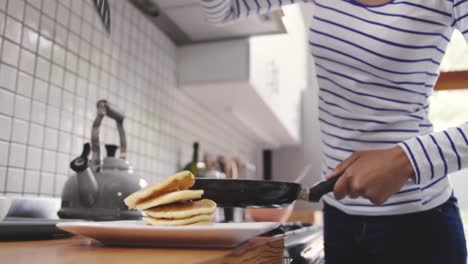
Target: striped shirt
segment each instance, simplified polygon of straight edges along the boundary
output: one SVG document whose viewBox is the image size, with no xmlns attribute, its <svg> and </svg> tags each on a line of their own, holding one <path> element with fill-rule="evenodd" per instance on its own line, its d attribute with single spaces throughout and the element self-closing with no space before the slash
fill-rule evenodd
<svg viewBox="0 0 468 264">
<path fill-rule="evenodd" d="M 394 0 L 382 5 L 368 6 L 356 0 L 303 0 L 315 5 L 315 12 L 309 31 L 309 45 L 316 65 L 319 88 L 319 115 L 321 134 L 321 150 L 323 163 L 322 174 L 326 175 L 353 152 L 365 150 L 390 148 L 398 144 L 406 153 L 415 171 L 415 180 L 409 180 L 403 188 L 382 205 L 374 205 L 365 198 L 336 200 L 331 193 L 322 198 L 329 204 L 349 214 L 366 215 L 391 215 L 422 211 L 438 206 L 447 200 L 453 191 L 447 177 L 450 173 L 468 167 L 468 123 L 436 133 L 428 117 L 429 101 L 439 74 L 438 69 L 454 29 L 459 29 L 468 41 L 468 0 Z M 215 23 L 225 23 L 239 18 L 268 12 L 281 6 L 298 2 L 293 0 L 201 0 L 208 20 Z"/>
</svg>

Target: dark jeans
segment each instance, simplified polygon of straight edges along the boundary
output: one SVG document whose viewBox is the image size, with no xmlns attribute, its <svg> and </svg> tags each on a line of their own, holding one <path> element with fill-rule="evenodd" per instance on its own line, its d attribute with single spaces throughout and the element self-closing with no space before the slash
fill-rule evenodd
<svg viewBox="0 0 468 264">
<path fill-rule="evenodd" d="M 465 238 L 456 198 L 452 197 L 445 203 L 433 209 L 427 211 L 409 214 L 393 216 L 358 216 L 348 215 L 329 205 L 324 206 L 324 232 L 325 256 L 326 264 L 349 264 L 353 263 L 360 264 L 364 263 L 381 264 L 420 264 L 459 264 L 466 263 L 467 255 Z"/>
</svg>

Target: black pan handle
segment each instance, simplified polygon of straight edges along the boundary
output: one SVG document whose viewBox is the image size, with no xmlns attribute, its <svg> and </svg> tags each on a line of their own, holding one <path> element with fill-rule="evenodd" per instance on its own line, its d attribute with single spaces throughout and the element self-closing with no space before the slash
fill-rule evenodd
<svg viewBox="0 0 468 264">
<path fill-rule="evenodd" d="M 321 182 L 313 187 L 309 189 L 309 198 L 308 196 L 309 201 L 314 202 L 318 202 L 321 198 L 324 195 L 328 193 L 333 191 L 335 185 L 338 180 L 342 175 L 343 174 L 339 174 L 339 175 L 331 179 L 326 180 Z"/>
</svg>

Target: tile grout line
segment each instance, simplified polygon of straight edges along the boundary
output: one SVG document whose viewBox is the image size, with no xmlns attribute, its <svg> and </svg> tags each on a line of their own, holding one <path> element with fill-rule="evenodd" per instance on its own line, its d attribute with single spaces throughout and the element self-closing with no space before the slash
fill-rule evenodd
<svg viewBox="0 0 468 264">
<path fill-rule="evenodd" d="M 5 180 L 3 184 L 3 194 L 6 194 L 7 192 L 6 186 L 7 187 L 8 172 L 9 158 L 11 150 L 11 141 L 12 125 L 10 128 L 10 134 L 8 142 L 6 154 L 7 156 L 7 160 L 5 166 Z M 4 38 L 4 33 L 6 30 L 6 23 L 7 15 L 5 12 L 3 20 L 4 20 L 4 26 L 1 33 L 2 37 L 0 40 L 1 42 L 0 48 L 1 50 L 0 54 L 3 54 Z M 5 4 L 5 10 L 6 12 L 7 8 L 8 0 L 7 0 Z M 13 110 L 12 110 L 14 113 L 14 103 L 13 106 Z M 14 118 L 10 117 L 8 117 L 12 120 Z M 11 114 L 14 115 L 14 114 L 15 113 Z"/>
<path fill-rule="evenodd" d="M 47 129 L 46 125 L 48 122 L 48 117 L 47 113 L 49 107 L 55 107 L 50 104 L 50 89 L 51 83 L 50 81 L 52 73 L 52 63 L 54 52 L 53 45 L 51 45 L 51 59 L 45 58 L 49 65 L 49 73 L 48 80 L 43 80 L 42 78 L 38 78 L 46 83 L 47 87 L 47 96 L 45 106 L 46 104 L 46 116 L 44 122 L 44 131 L 42 139 L 42 143 L 43 147 L 41 149 L 40 169 L 38 186 L 37 187 L 39 196 L 44 195 L 42 191 L 43 175 L 44 173 L 50 174 L 50 172 L 44 172 L 43 170 L 44 158 L 46 149 L 44 145 L 46 137 Z M 39 11 L 39 25 L 37 33 L 40 36 L 43 36 L 42 29 L 42 18 L 45 14 L 42 11 L 44 3 L 45 2 L 41 1 L 41 7 Z M 39 36 L 36 51 L 38 58 L 43 56 L 39 56 L 39 41 L 40 37 Z M 54 37 L 55 29 L 50 38 L 51 43 L 55 43 Z M 57 164 L 55 164 L 55 168 L 53 168 L 54 172 L 54 179 L 55 177 Z M 57 127 L 57 142 L 59 139 L 59 130 Z M 38 66 L 38 60 L 37 58 L 35 66 L 36 71 Z M 58 119 L 60 123 L 60 107 L 58 107 L 59 114 Z M 54 149 L 53 152 L 58 153 L 58 149 Z M 50 195 L 49 193 L 45 195 Z M 45 36 L 45 38 L 49 39 Z"/>
<path fill-rule="evenodd" d="M 4 191 L 8 193 L 8 180 L 10 177 L 10 168 L 12 156 L 12 146 L 11 139 L 13 131 L 13 116 L 15 116 L 16 99 L 17 93 L 17 83 L 18 71 L 16 74 L 15 89 L 13 92 L 14 95 L 13 100 L 13 112 L 11 118 L 10 137 L 9 142 L 10 140 L 8 155 L 8 160 L 6 168 L 6 173 Z M 8 15 L 9 0 L 6 0 L 5 12 L 5 25 L 3 33 L 2 31 L 2 36 L 5 36 L 6 28 L 6 23 Z M 4 43 L 2 43 L 2 51 L 1 53 L 3 57 Z M 25 164 L 26 162 L 26 153 L 25 155 Z M 23 172 L 23 181 L 24 179 L 24 170 Z M 16 71 L 17 71 L 17 67 L 14 67 Z M 3 62 L 3 58 L 2 59 L 2 64 Z M 19 62 L 19 58 L 18 56 L 18 60 Z"/>
<path fill-rule="evenodd" d="M 38 34 L 38 40 L 36 44 L 36 54 L 37 58 L 35 61 L 35 76 L 37 76 L 38 62 L 40 56 L 39 53 L 39 48 L 40 44 L 39 40 L 42 35 L 41 31 L 42 27 L 41 23 L 43 14 L 42 9 L 43 1 L 41 1 L 41 8 L 37 11 L 39 12 L 38 29 L 36 33 Z M 46 133 L 47 132 L 45 124 L 47 124 L 48 118 L 47 112 L 48 112 L 50 91 L 49 84 L 47 80 L 41 80 L 44 81 L 47 85 L 46 100 L 45 104 L 46 108 L 45 113 L 46 111 L 46 114 L 44 122 L 44 131 L 42 140 L 43 144 L 44 145 L 45 141 Z M 41 192 L 43 173 L 43 165 L 45 149 L 44 146 L 43 146 L 41 149 L 41 153 L 40 164 L 38 184 L 37 189 L 39 197 L 40 196 L 42 192 Z M 52 71 L 49 71 L 49 77 L 51 72 Z"/>
<path fill-rule="evenodd" d="M 31 89 L 30 102 L 29 117 L 29 121 L 27 122 L 28 136 L 25 146 L 26 147 L 25 160 L 23 176 L 23 180 L 21 190 L 23 196 L 25 192 L 26 180 L 26 173 L 28 170 L 28 162 L 30 142 L 31 128 L 31 123 L 33 119 L 32 116 L 33 110 L 34 86 L 34 79 L 32 79 L 33 83 Z M 20 43 L 19 47 L 20 47 L 19 61 L 17 69 L 17 74 L 16 91 L 18 91 L 20 85 L 19 78 L 21 71 L 19 70 L 21 61 L 21 55 L 24 33 L 24 25 L 25 24 L 21 23 L 22 31 L 21 29 Z M 23 23 L 25 21 L 26 13 L 26 7 L 28 3 L 24 2 L 22 19 Z M 34 61 L 34 71 L 35 72 L 37 61 Z M 36 51 L 37 49 L 38 43 L 36 43 Z"/>
<path fill-rule="evenodd" d="M 58 142 L 55 160 L 55 166 L 53 176 L 52 188 L 50 194 L 52 197 L 56 197 L 55 190 L 57 182 L 59 162 L 59 152 L 62 134 L 59 131 L 57 138 Z M 58 118 L 59 122 L 59 126 L 61 129 L 62 119 L 62 111 L 66 111 L 63 105 L 64 103 L 64 96 L 65 86 L 64 82 L 65 72 L 64 70 L 61 74 L 62 74 L 62 87 L 58 87 L 61 89 L 61 107 L 59 107 L 59 113 Z M 56 44 L 55 37 L 56 31 L 57 18 L 59 2 L 56 1 L 55 17 L 52 21 L 55 23 L 54 28 L 52 35 L 54 38 L 51 38 L 53 43 Z M 52 55 L 51 68 L 49 74 L 49 81 L 48 79 L 49 87 L 52 85 L 52 80 L 54 60 L 55 49 L 52 49 Z M 47 15 L 42 12 L 42 9 L 44 9 L 44 2 L 43 0 L 41 9 L 41 19 L 43 15 Z M 71 15 L 68 19 L 68 24 L 71 23 Z M 68 42 L 69 33 L 67 37 L 64 42 Z M 71 132 L 65 131 L 69 134 Z M 42 158 L 44 160 L 44 154 Z M 40 186 L 42 188 L 42 182 Z M 44 162 L 42 160 L 41 164 Z M 68 25 L 69 29 L 70 25 Z M 69 156 L 69 154 L 66 155 Z"/>
</svg>

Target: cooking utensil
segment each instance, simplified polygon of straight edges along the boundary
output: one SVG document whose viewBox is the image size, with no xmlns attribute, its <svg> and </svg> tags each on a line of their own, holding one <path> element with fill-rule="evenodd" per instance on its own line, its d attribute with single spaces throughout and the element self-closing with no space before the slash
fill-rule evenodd
<svg viewBox="0 0 468 264">
<path fill-rule="evenodd" d="M 205 190 L 203 198 L 212 199 L 220 206 L 225 207 L 283 207 L 299 199 L 311 202 L 318 202 L 323 195 L 332 191 L 337 181 L 341 176 L 340 175 L 331 179 L 323 181 L 319 183 L 310 189 L 304 188 L 297 183 L 269 181 L 249 180 L 213 179 L 197 179 L 194 186 L 191 188 Z"/>
<path fill-rule="evenodd" d="M 259 221 L 259 222 L 263 221 L 286 222 L 289 218 L 293 211 L 294 206 L 294 202 L 285 207 L 277 208 L 247 208 L 246 210 L 250 216 L 254 221 Z M 312 167 L 312 164 L 307 164 L 303 169 L 293 183 L 300 183 L 308 174 Z"/>
<path fill-rule="evenodd" d="M 98 13 L 100 17 L 106 31 L 110 34 L 111 25 L 110 10 L 108 2 L 108 0 L 94 0 L 95 5 Z"/>
<path fill-rule="evenodd" d="M 104 100 L 100 100 L 97 104 L 97 115 L 93 125 L 92 131 L 91 146 L 88 142 L 84 146 L 83 153 L 71 162 L 70 167 L 77 173 L 69 177 L 64 187 L 62 194 L 62 203 L 61 208 L 58 214 L 61 218 L 70 218 L 87 219 L 100 221 L 107 220 L 136 219 L 142 218 L 140 211 L 128 210 L 122 199 L 147 185 L 146 181 L 139 176 L 133 173 L 133 169 L 126 159 L 126 141 L 125 132 L 123 126 L 124 115 L 118 112 L 110 106 L 108 102 Z M 116 122 L 120 138 L 120 154 L 119 158 L 115 157 L 118 146 L 114 145 L 106 145 L 107 156 L 102 161 L 100 152 L 99 128 L 105 115 L 117 121 Z M 89 155 L 92 151 L 92 159 L 89 161 Z"/>
</svg>

